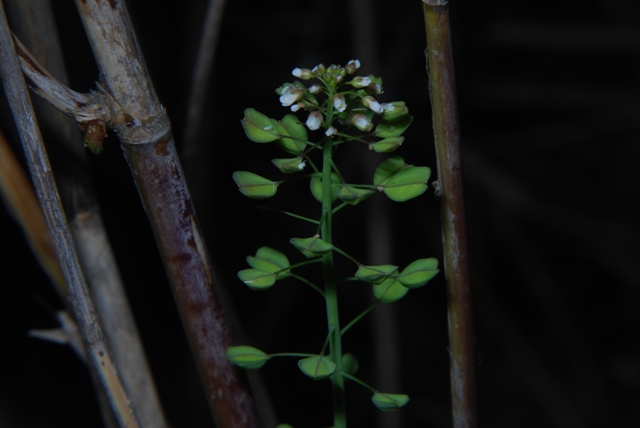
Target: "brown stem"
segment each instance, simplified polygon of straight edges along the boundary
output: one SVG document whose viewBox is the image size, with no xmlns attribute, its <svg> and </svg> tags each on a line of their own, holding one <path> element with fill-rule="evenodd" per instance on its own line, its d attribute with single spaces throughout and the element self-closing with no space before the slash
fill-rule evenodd
<svg viewBox="0 0 640 428">
<path fill-rule="evenodd" d="M 217 284 L 214 279 L 209 259 L 173 141 L 169 121 L 154 91 L 123 0 L 75 0 L 105 84 L 105 90 L 120 108 L 111 124 L 118 134 L 156 238 L 173 293 L 195 358 L 213 416 L 218 427 L 242 427 L 249 428 L 257 426 L 257 417 L 250 397 L 237 378 L 235 370 L 226 358 L 226 348 L 231 345 L 228 323 L 224 313 Z"/>
<path fill-rule="evenodd" d="M 454 428 L 476 428 L 476 408 L 474 338 L 471 304 L 466 226 L 460 156 L 460 138 L 453 66 L 453 60 L 447 0 L 423 0 L 423 5 L 427 39 L 427 65 L 429 77 L 434 132 L 436 147 L 441 203 L 441 214 L 444 248 L 444 261 L 447 284 L 449 329 L 451 360 L 451 385 Z"/>
</svg>

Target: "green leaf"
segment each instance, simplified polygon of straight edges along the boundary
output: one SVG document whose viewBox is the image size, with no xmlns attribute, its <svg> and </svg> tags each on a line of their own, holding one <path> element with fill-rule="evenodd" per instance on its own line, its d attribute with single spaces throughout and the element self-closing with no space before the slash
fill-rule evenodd
<svg viewBox="0 0 640 428">
<path fill-rule="evenodd" d="M 375 131 L 375 135 L 381 138 L 397 137 L 403 134 L 413 120 L 413 116 L 405 116 L 392 120 L 388 120 L 383 117 L 383 118 L 378 124 Z"/>
<path fill-rule="evenodd" d="M 282 253 L 274 249 L 265 246 L 258 249 L 255 256 L 247 256 L 247 262 L 252 268 L 273 273 L 280 272 L 275 280 L 280 280 L 288 276 L 288 271 L 279 272 L 290 267 L 289 259 Z"/>
<path fill-rule="evenodd" d="M 394 156 L 387 159 L 380 164 L 377 168 L 374 174 L 373 184 L 380 187 L 378 188 L 382 191 L 382 186 L 396 174 L 406 166 L 404 159 L 400 156 Z"/>
<path fill-rule="evenodd" d="M 379 265 L 375 266 L 360 266 L 355 275 L 355 277 L 362 281 L 376 284 L 380 284 L 385 281 L 387 277 L 388 277 L 394 273 L 398 270 L 398 266 L 390 265 Z"/>
<path fill-rule="evenodd" d="M 250 140 L 259 143 L 271 142 L 278 139 L 270 119 L 265 115 L 252 108 L 250 108 L 245 110 L 245 117 L 241 122 L 247 136 Z"/>
<path fill-rule="evenodd" d="M 250 289 L 255 290 L 264 290 L 269 288 L 274 284 L 276 280 L 276 276 L 274 273 L 258 269 L 245 269 L 238 272 L 238 276 Z"/>
<path fill-rule="evenodd" d="M 374 295 L 381 303 L 386 304 L 392 303 L 404 297 L 408 292 L 410 290 L 397 281 L 395 276 L 393 276 L 388 278 L 380 284 L 374 284 L 373 289 Z"/>
<path fill-rule="evenodd" d="M 290 240 L 291 244 L 308 258 L 320 257 L 333 249 L 332 245 L 324 241 L 318 237 L 313 237 L 309 238 L 293 238 Z"/>
<path fill-rule="evenodd" d="M 423 286 L 439 272 L 438 265 L 438 260 L 434 258 L 426 258 L 414 261 L 399 274 L 397 280 L 406 287 L 412 289 L 418 288 Z"/>
<path fill-rule="evenodd" d="M 347 353 L 342 356 L 343 370 L 344 372 L 350 375 L 354 375 L 357 371 L 359 366 L 359 364 L 354 355 L 350 353 Z"/>
<path fill-rule="evenodd" d="M 395 102 L 387 103 L 387 109 L 389 104 L 393 106 L 393 110 L 389 110 L 385 109 L 385 112 L 383 118 L 385 121 L 392 122 L 404 116 L 408 115 L 409 110 L 406 106 L 405 102 L 401 101 L 397 101 Z"/>
<path fill-rule="evenodd" d="M 336 366 L 328 357 L 322 356 L 315 356 L 299 360 L 298 365 L 301 371 L 306 375 L 315 380 L 325 379 L 331 376 L 335 370 Z"/>
<path fill-rule="evenodd" d="M 427 191 L 427 181 L 430 177 L 431 171 L 428 167 L 421 167 L 407 166 L 392 177 L 384 186 L 383 192 L 391 199 L 398 202 L 402 202 L 416 197 Z"/>
<path fill-rule="evenodd" d="M 356 205 L 370 196 L 375 192 L 373 190 L 357 188 L 347 184 L 343 184 L 343 186 L 337 191 L 336 196 L 343 201 L 351 205 Z"/>
<path fill-rule="evenodd" d="M 272 159 L 272 163 L 279 169 L 284 173 L 292 173 L 299 172 L 303 170 L 306 164 L 302 157 L 299 156 L 294 158 L 282 158 Z"/>
<path fill-rule="evenodd" d="M 310 179 L 310 189 L 313 196 L 320 202 L 322 202 L 322 193 L 323 195 L 322 186 L 322 177 L 315 176 Z M 337 196 L 336 196 L 339 186 L 336 185 L 341 184 L 340 179 L 337 174 L 331 172 L 332 190 L 332 201 L 336 201 Z"/>
<path fill-rule="evenodd" d="M 404 141 L 404 137 L 389 137 L 391 138 L 386 138 L 370 145 L 370 149 L 371 148 L 378 153 L 386 153 L 394 151 L 401 146 Z"/>
<path fill-rule="evenodd" d="M 238 366 L 247 369 L 257 369 L 263 366 L 271 357 L 259 349 L 249 346 L 233 346 L 226 349 L 226 356 L 229 361 Z"/>
<path fill-rule="evenodd" d="M 392 412 L 405 405 L 409 402 L 409 396 L 402 394 L 390 394 L 377 392 L 372 396 L 372 401 L 376 407 L 384 412 Z"/>
<path fill-rule="evenodd" d="M 275 195 L 279 183 L 272 181 L 253 173 L 246 171 L 235 171 L 232 176 L 238 186 L 241 193 L 251 198 L 258 199 L 262 199 L 271 197 Z"/>
</svg>

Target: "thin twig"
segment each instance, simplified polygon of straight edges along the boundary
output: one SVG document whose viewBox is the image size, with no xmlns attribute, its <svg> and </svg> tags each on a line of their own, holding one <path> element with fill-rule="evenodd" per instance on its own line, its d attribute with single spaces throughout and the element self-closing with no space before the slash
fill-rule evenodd
<svg viewBox="0 0 640 428">
<path fill-rule="evenodd" d="M 50 166 L 36 121 L 33 109 L 15 50 L 5 14 L 2 0 L 0 0 L 0 72 L 5 92 L 17 125 L 36 191 L 45 215 L 51 236 L 69 291 L 76 318 L 87 347 L 88 354 L 109 397 L 113 409 L 122 427 L 139 427 L 139 423 L 107 346 L 92 303 L 90 299 L 85 279 L 82 273 L 71 235 L 54 181 Z"/>
<path fill-rule="evenodd" d="M 460 136 L 455 88 L 452 50 L 449 20 L 448 0 L 423 0 L 423 6 L 427 39 L 427 65 L 429 78 L 438 171 L 438 181 L 440 190 L 445 272 L 447 283 L 449 330 L 451 361 L 450 372 L 454 428 L 476 428 L 476 407 L 474 339 L 471 303 L 467 240 L 460 156 Z"/>
<path fill-rule="evenodd" d="M 129 18 L 124 1 L 90 0 L 75 0 L 105 85 L 103 91 L 113 98 L 118 111 L 110 125 L 118 134 L 152 227 L 202 381 L 213 416 L 218 427 L 256 427 L 258 422 L 252 400 L 238 379 L 235 370 L 226 358 L 226 348 L 232 344 L 227 321 L 202 235 L 175 148 L 168 118 L 155 93 Z"/>
</svg>

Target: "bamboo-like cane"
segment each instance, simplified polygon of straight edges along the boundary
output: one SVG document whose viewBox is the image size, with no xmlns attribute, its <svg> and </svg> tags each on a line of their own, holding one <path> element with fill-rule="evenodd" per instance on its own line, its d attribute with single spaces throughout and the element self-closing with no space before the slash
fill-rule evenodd
<svg viewBox="0 0 640 428">
<path fill-rule="evenodd" d="M 90 0 L 75 0 L 105 85 L 103 92 L 110 100 L 114 113 L 109 124 L 118 134 L 152 227 L 202 381 L 212 413 L 218 427 L 256 427 L 258 422 L 252 400 L 237 378 L 235 370 L 226 358 L 226 348 L 232 344 L 228 325 L 203 239 L 175 148 L 168 118 L 159 102 L 152 85 L 129 18 L 124 1 Z"/>
<path fill-rule="evenodd" d="M 62 207 L 42 140 L 35 118 L 33 109 L 15 50 L 4 11 L 4 3 L 0 0 L 0 74 L 6 95 L 18 128 L 36 192 L 45 216 L 55 251 L 60 261 L 62 272 L 65 278 L 76 319 L 87 348 L 87 352 L 105 389 L 121 426 L 134 428 L 140 426 L 111 355 L 105 342 L 102 330 L 96 316 L 95 309 L 90 299 L 85 279 L 80 266 L 71 235 Z"/>
<path fill-rule="evenodd" d="M 167 426 L 143 348 L 111 248 L 101 218 L 100 211 L 87 164 L 87 151 L 82 146 L 82 137 L 76 123 L 38 97 L 33 102 L 42 132 L 57 144 L 48 146 L 65 149 L 65 155 L 73 160 L 73 166 L 67 165 L 62 174 L 56 175 L 66 213 L 68 217 L 72 234 L 97 312 L 126 387 L 135 405 L 140 422 L 147 428 L 163 428 Z M 42 73 L 50 72 L 58 78 L 63 85 L 68 83 L 50 0 L 5 0 L 8 15 L 15 35 L 23 41 L 46 68 Z"/>
<path fill-rule="evenodd" d="M 441 201 L 441 215 L 444 249 L 444 263 L 447 286 L 449 330 L 451 361 L 450 373 L 454 428 L 476 428 L 476 407 L 474 337 L 471 304 L 467 240 L 462 177 L 460 157 L 460 139 L 449 18 L 448 0 L 423 0 L 423 4 L 427 41 L 427 63 L 437 157 L 438 179 Z"/>
</svg>

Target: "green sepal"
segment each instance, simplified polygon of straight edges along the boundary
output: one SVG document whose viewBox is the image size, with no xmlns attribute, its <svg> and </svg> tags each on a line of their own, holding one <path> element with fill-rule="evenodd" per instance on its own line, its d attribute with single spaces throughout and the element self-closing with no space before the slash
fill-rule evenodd
<svg viewBox="0 0 640 428">
<path fill-rule="evenodd" d="M 423 167 L 407 166 L 392 177 L 386 183 L 383 190 L 386 195 L 391 199 L 398 202 L 403 202 L 416 197 L 427 191 L 427 181 L 430 177 L 431 171 L 428 167 Z"/>
<path fill-rule="evenodd" d="M 347 184 L 343 184 L 343 186 L 337 191 L 336 196 L 343 201 L 351 205 L 356 205 L 370 196 L 375 192 L 369 189 L 365 189 L 357 188 Z"/>
<path fill-rule="evenodd" d="M 355 274 L 355 277 L 362 281 L 371 283 L 376 284 L 381 284 L 387 278 L 393 274 L 398 270 L 398 266 L 390 265 L 378 265 L 376 266 L 360 266 Z"/>
<path fill-rule="evenodd" d="M 332 250 L 333 246 L 325 241 L 324 241 L 318 237 L 313 237 L 309 238 L 293 238 L 289 241 L 292 245 L 308 258 L 312 258 L 319 257 Z"/>
<path fill-rule="evenodd" d="M 373 284 L 373 291 L 374 295 L 381 303 L 386 304 L 392 303 L 401 299 L 408 293 L 409 289 L 405 287 L 399 282 L 397 280 L 395 276 L 393 276 L 388 278 L 380 284 Z"/>
<path fill-rule="evenodd" d="M 392 412 L 405 405 L 409 402 L 409 396 L 404 394 L 390 394 L 377 392 L 373 395 L 372 400 L 373 404 L 379 409 L 384 412 Z"/>
<path fill-rule="evenodd" d="M 317 201 L 322 202 L 323 187 L 322 184 L 322 177 L 318 176 L 313 176 L 310 181 L 310 189 L 312 194 Z M 337 197 L 338 186 L 334 186 L 334 184 L 339 184 L 341 183 L 340 179 L 337 174 L 331 172 L 332 190 L 332 201 L 335 201 Z"/>
<path fill-rule="evenodd" d="M 259 143 L 265 143 L 274 141 L 278 139 L 278 136 L 275 131 L 271 122 L 271 119 L 265 115 L 252 108 L 245 109 L 245 117 L 241 122 L 247 136 L 250 140 Z"/>
<path fill-rule="evenodd" d="M 401 146 L 404 141 L 404 137 L 389 137 L 391 138 L 386 138 L 377 142 L 370 144 L 370 148 L 374 150 L 375 152 L 380 153 L 388 153 L 394 151 Z"/>
<path fill-rule="evenodd" d="M 408 288 L 413 289 L 419 288 L 423 286 L 439 273 L 438 264 L 438 260 L 434 258 L 426 258 L 424 259 L 420 259 L 413 262 L 408 266 L 398 275 L 397 280 L 403 285 Z"/>
<path fill-rule="evenodd" d="M 237 273 L 238 277 L 252 290 L 264 290 L 269 288 L 274 285 L 276 280 L 276 276 L 274 273 L 258 269 L 244 269 Z"/>
<path fill-rule="evenodd" d="M 270 358 L 270 356 L 259 349 L 249 346 L 233 346 L 226 349 L 226 356 L 229 361 L 242 368 L 249 369 L 258 369 L 264 365 Z"/>
<path fill-rule="evenodd" d="M 383 186 L 396 174 L 406 166 L 404 159 L 400 156 L 394 156 L 387 159 L 380 164 L 376 169 L 373 180 L 373 184 L 379 187 L 379 190 L 383 191 Z"/>
<path fill-rule="evenodd" d="M 276 280 L 280 280 L 288 276 L 289 272 L 284 270 L 290 267 L 289 259 L 282 253 L 274 249 L 265 246 L 258 249 L 255 256 L 247 256 L 247 262 L 252 268 L 272 273 L 281 272 L 277 275 Z"/>
<path fill-rule="evenodd" d="M 294 158 L 277 158 L 271 160 L 274 165 L 282 172 L 287 174 L 292 173 L 299 172 L 303 170 L 306 164 L 302 157 L 299 156 Z"/>
<path fill-rule="evenodd" d="M 375 130 L 375 135 L 381 138 L 385 138 L 396 137 L 402 135 L 406 130 L 412 122 L 414 116 L 405 116 L 394 120 L 388 120 L 384 118 L 379 122 Z"/>
<path fill-rule="evenodd" d="M 298 367 L 304 374 L 315 380 L 325 379 L 331 376 L 336 369 L 336 365 L 331 361 L 329 357 L 323 356 L 316 356 L 307 358 L 298 361 Z"/>
<path fill-rule="evenodd" d="M 359 364 L 357 360 L 354 355 L 350 353 L 345 353 L 342 358 L 343 372 L 353 376 L 357 371 L 359 367 Z"/>
<path fill-rule="evenodd" d="M 405 102 L 401 101 L 395 101 L 397 102 L 386 103 L 389 105 L 393 105 L 394 109 L 390 111 L 386 109 L 383 118 L 385 121 L 392 122 L 404 116 L 408 115 L 409 110 L 406 106 Z"/>
<path fill-rule="evenodd" d="M 246 171 L 237 171 L 232 174 L 233 179 L 239 187 L 239 191 L 246 196 L 256 199 L 263 199 L 271 197 L 275 195 L 279 183 L 272 181 L 253 173 Z"/>
</svg>

